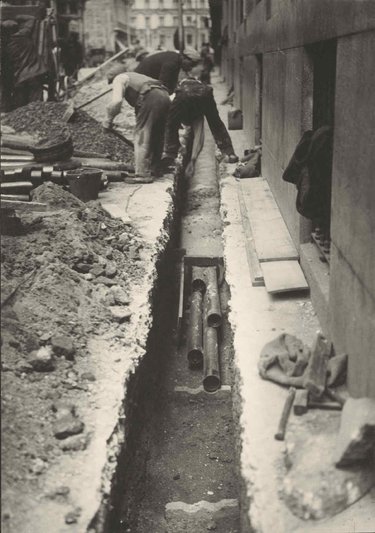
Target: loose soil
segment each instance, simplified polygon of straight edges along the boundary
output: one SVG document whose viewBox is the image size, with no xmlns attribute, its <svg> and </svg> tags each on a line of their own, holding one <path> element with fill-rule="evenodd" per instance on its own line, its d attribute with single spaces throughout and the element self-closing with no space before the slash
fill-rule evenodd
<svg viewBox="0 0 375 533">
<path fill-rule="evenodd" d="M 2 116 L 2 124 L 11 127 L 17 132 L 25 132 L 39 138 L 53 137 L 65 132 L 71 135 L 74 148 L 78 150 L 105 153 L 109 154 L 111 159 L 128 163 L 133 163 L 133 149 L 111 132 L 105 131 L 100 123 L 83 110 L 76 111 L 68 124 L 62 120 L 63 115 L 67 108 L 66 103 L 46 102 L 32 102 Z"/>
<path fill-rule="evenodd" d="M 141 282 L 144 272 L 139 253 L 145 245 L 132 227 L 109 215 L 98 202 L 84 203 L 57 185 L 46 183 L 34 190 L 34 199 L 49 204 L 50 209 L 44 213 L 26 213 L 21 215 L 22 233 L 16 236 L 3 235 L 1 241 L 2 405 L 2 471 L 3 519 L 5 523 L 11 519 L 11 503 L 16 496 L 23 501 L 30 494 L 42 491 L 44 473 L 65 454 L 72 454 L 87 447 L 90 435 L 81 416 L 83 406 L 87 406 L 88 396 L 97 379 L 87 346 L 88 340 L 105 334 L 115 343 L 123 345 L 129 336 L 129 321 L 130 314 L 129 289 Z M 66 438 L 56 438 L 56 405 L 58 401 L 72 404 L 77 435 Z M 37 355 L 41 351 L 49 356 L 42 363 Z"/>
</svg>

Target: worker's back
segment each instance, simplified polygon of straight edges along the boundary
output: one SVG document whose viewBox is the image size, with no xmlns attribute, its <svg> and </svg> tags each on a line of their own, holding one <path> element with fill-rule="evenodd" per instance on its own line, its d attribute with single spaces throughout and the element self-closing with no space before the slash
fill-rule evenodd
<svg viewBox="0 0 375 533">
<path fill-rule="evenodd" d="M 167 51 L 163 52 L 155 53 L 144 58 L 134 71 L 136 72 L 161 81 L 168 90 L 171 95 L 174 91 L 177 84 L 179 72 L 181 65 L 181 57 L 179 53 L 174 51 Z"/>
</svg>

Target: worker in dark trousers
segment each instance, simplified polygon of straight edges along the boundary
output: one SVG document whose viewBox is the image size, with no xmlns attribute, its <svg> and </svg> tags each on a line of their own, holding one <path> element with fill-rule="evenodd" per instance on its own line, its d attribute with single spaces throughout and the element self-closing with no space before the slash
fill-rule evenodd
<svg viewBox="0 0 375 533">
<path fill-rule="evenodd" d="M 78 70 L 82 67 L 83 61 L 83 49 L 82 45 L 79 40 L 79 35 L 75 32 L 71 32 L 66 40 L 62 40 L 61 53 L 61 61 L 63 65 L 66 75 L 74 80 L 77 80 Z"/>
<path fill-rule="evenodd" d="M 113 81 L 112 103 L 107 107 L 107 119 L 103 125 L 105 129 L 111 129 L 115 116 L 120 113 L 123 97 L 135 109 L 136 121 L 134 136 L 135 162 L 135 181 L 141 183 L 151 183 L 158 174 L 162 155 L 165 126 L 170 104 L 170 98 L 167 90 L 160 81 L 135 72 L 129 72 L 116 75 Z"/>
<path fill-rule="evenodd" d="M 204 117 L 206 119 L 216 143 L 218 147 L 226 157 L 226 161 L 230 163 L 236 163 L 238 158 L 234 151 L 233 145 L 227 130 L 219 115 L 212 88 L 198 80 L 201 75 L 204 67 L 201 61 L 190 68 L 185 70 L 186 76 L 177 87 L 175 97 L 172 102 L 167 121 L 163 165 L 165 169 L 172 165 L 176 157 L 180 147 L 179 136 L 179 130 L 182 124 L 192 126 L 195 139 L 193 145 L 193 150 L 192 159 L 195 160 L 203 144 L 204 135 L 203 131 Z"/>
<path fill-rule="evenodd" d="M 7 54 L 9 57 L 12 65 L 14 89 L 13 98 L 13 107 L 19 107 L 33 101 L 43 100 L 43 83 L 45 75 L 47 71 L 47 66 L 41 57 L 38 56 L 37 50 L 33 38 L 33 32 L 36 19 L 34 17 L 26 15 L 19 15 L 15 18 L 18 25 L 17 31 L 13 32 L 9 37 L 7 45 Z"/>
<path fill-rule="evenodd" d="M 163 84 L 168 90 L 170 94 L 174 93 L 176 86 L 177 86 L 180 69 L 184 70 L 188 70 L 200 60 L 200 54 L 193 48 L 187 47 L 184 52 L 172 51 L 167 51 L 150 54 L 142 60 L 135 70 L 135 72 L 149 76 L 162 82 Z"/>
</svg>

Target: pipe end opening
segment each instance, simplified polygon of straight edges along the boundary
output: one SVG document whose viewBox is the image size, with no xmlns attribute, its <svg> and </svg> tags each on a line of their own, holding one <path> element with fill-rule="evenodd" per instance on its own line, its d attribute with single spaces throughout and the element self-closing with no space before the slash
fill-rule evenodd
<svg viewBox="0 0 375 533">
<path fill-rule="evenodd" d="M 203 386 L 206 392 L 211 392 L 209 393 L 215 392 L 219 389 L 221 384 L 220 380 L 217 376 L 211 375 L 206 377 L 203 380 Z"/>
<path fill-rule="evenodd" d="M 206 289 L 206 285 L 204 281 L 200 279 L 194 279 L 192 282 L 192 290 L 194 291 L 198 291 L 202 293 L 205 293 Z"/>
<path fill-rule="evenodd" d="M 213 313 L 207 316 L 207 324 L 210 328 L 211 327 L 217 328 L 221 326 L 222 320 L 222 316 L 217 313 Z"/>
<path fill-rule="evenodd" d="M 203 366 L 203 354 L 201 350 L 197 349 L 194 349 L 189 351 L 187 356 L 189 363 L 189 367 L 192 368 L 202 368 Z"/>
</svg>

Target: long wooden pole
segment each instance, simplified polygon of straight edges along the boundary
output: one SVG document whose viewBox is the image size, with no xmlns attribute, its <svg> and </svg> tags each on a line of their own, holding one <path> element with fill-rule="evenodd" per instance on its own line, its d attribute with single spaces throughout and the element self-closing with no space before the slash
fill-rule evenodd
<svg viewBox="0 0 375 533">
<path fill-rule="evenodd" d="M 100 65 L 93 71 L 86 76 L 75 84 L 72 89 L 76 89 L 82 85 L 87 81 L 93 77 L 94 77 L 97 72 L 112 62 L 124 55 L 128 48 L 125 48 L 110 58 Z"/>
<path fill-rule="evenodd" d="M 179 0 L 179 48 L 180 52 L 183 52 L 185 47 L 185 37 L 184 33 L 183 16 L 183 0 Z"/>
</svg>

